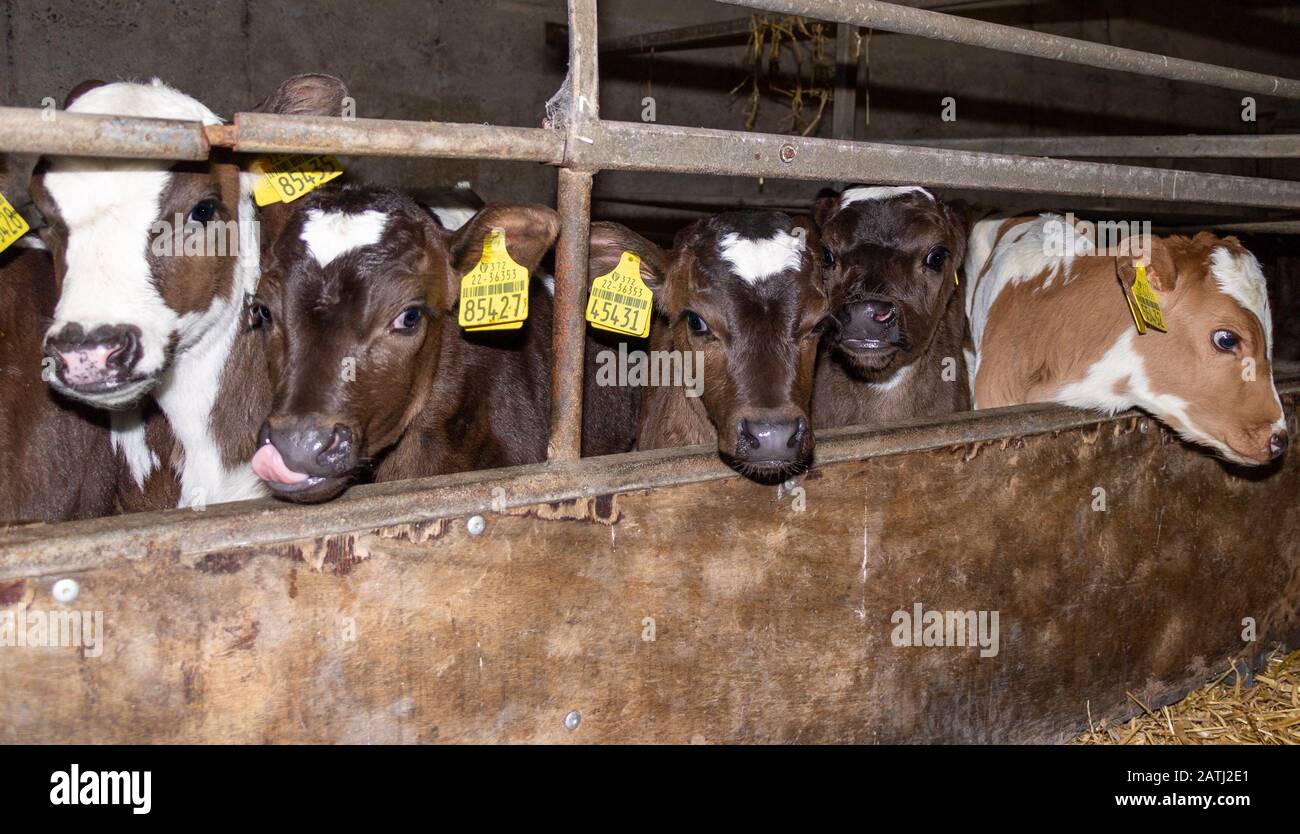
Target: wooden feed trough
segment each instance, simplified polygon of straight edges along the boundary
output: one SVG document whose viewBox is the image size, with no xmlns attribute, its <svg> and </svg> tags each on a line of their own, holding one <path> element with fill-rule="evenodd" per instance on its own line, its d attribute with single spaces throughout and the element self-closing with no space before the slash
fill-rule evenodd
<svg viewBox="0 0 1300 834">
<path fill-rule="evenodd" d="M 82 591 L 68 609 L 104 612 L 103 655 L 87 658 L 79 647 L 0 649 L 0 740 L 8 742 L 736 742 L 1016 742 L 1065 740 L 1087 727 L 1088 717 L 1121 720 L 1137 709 L 1127 691 L 1155 707 L 1300 633 L 1300 550 L 1295 455 L 1266 476 L 1235 469 L 1185 445 L 1146 417 L 1124 414 L 1108 420 L 1070 409 L 1028 406 L 882 429 L 825 431 L 803 494 L 740 479 L 702 447 L 359 487 L 335 503 L 305 507 L 270 500 L 10 530 L 0 535 L 0 605 L 54 611 L 53 582 L 73 577 Z M 928 610 L 997 610 L 1001 624 L 998 655 L 982 658 L 977 647 L 896 647 L 892 617 L 920 603 Z M 1300 373 L 1278 379 L 1293 431 Z M 1241 640 L 1246 617 L 1256 621 L 1256 642 Z M 474 514 L 486 520 L 481 535 L 466 530 Z M 1097 487 L 1105 490 L 1106 510 L 1095 510 Z"/>
</svg>

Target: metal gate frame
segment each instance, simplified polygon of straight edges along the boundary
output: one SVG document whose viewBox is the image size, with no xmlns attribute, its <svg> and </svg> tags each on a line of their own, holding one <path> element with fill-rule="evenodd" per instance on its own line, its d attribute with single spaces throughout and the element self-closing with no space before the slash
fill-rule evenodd
<svg viewBox="0 0 1300 834">
<path fill-rule="evenodd" d="M 187 160 L 205 160 L 213 146 L 248 153 L 312 153 L 533 161 L 558 166 L 558 208 L 563 224 L 557 248 L 550 460 L 573 460 L 580 456 L 583 320 L 592 178 L 600 170 L 631 170 L 814 180 L 919 183 L 947 187 L 1300 209 L 1300 182 L 849 140 L 832 140 L 602 120 L 599 114 L 596 0 L 568 0 L 570 68 L 564 85 L 553 101 L 549 126 L 532 128 L 376 119 L 343 120 L 240 112 L 229 125 L 63 113 L 53 120 L 37 108 L 0 108 L 0 151 Z M 737 4 L 1077 63 L 1294 99 L 1300 98 L 1300 82 L 867 0 L 722 0 Z"/>
</svg>

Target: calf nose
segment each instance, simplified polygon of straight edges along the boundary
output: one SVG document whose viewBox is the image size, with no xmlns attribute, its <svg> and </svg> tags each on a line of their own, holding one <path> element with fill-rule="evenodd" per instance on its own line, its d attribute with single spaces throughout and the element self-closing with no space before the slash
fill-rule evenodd
<svg viewBox="0 0 1300 834">
<path fill-rule="evenodd" d="M 1280 430 L 1271 435 L 1269 441 L 1269 451 L 1272 458 L 1276 459 L 1282 456 L 1287 450 L 1289 443 L 1289 438 L 1286 430 Z"/>
<path fill-rule="evenodd" d="M 141 356 L 139 328 L 129 325 L 101 325 L 87 334 L 79 323 L 68 323 L 59 332 L 46 338 L 45 353 L 56 360 L 56 371 L 63 382 L 73 387 L 95 386 L 123 381 L 135 367 Z"/>
<path fill-rule="evenodd" d="M 255 472 L 264 479 L 284 483 L 299 483 L 309 477 L 335 477 L 345 475 L 356 467 L 358 459 L 351 430 L 346 426 L 331 420 L 306 419 L 283 422 L 268 420 L 263 426 L 259 435 L 259 451 L 254 461 Z M 271 445 L 274 454 L 262 450 Z"/>
<path fill-rule="evenodd" d="M 807 433 L 807 421 L 802 417 L 777 417 L 756 419 L 740 418 L 737 427 L 737 458 L 749 461 L 798 461 L 802 456 L 802 446 Z"/>
<path fill-rule="evenodd" d="M 900 315 L 899 309 L 895 303 L 887 299 L 873 298 L 848 305 L 837 315 L 842 327 L 841 338 L 850 341 L 890 342 L 897 338 Z"/>
</svg>

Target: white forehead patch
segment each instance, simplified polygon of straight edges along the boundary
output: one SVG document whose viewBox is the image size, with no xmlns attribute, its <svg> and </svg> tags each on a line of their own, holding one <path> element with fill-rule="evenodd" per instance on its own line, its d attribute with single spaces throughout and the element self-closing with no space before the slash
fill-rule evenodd
<svg viewBox="0 0 1300 834">
<path fill-rule="evenodd" d="M 932 200 L 935 199 L 932 193 L 923 187 L 915 186 L 864 186 L 847 189 L 842 193 L 840 205 L 842 209 L 853 203 L 890 199 L 912 193 L 920 193 Z"/>
<path fill-rule="evenodd" d="M 1249 253 L 1239 253 L 1223 246 L 1214 248 L 1211 258 L 1211 272 L 1220 290 L 1235 300 L 1245 309 L 1253 313 L 1260 322 L 1266 337 L 1266 355 L 1272 359 L 1272 323 L 1265 279 L 1256 257 Z"/>
<path fill-rule="evenodd" d="M 747 239 L 734 232 L 726 235 L 720 241 L 721 255 L 730 265 L 737 277 L 751 285 L 775 274 L 791 269 L 797 269 L 801 266 L 804 247 L 804 238 L 779 230 L 772 237 L 759 239 Z"/>
<path fill-rule="evenodd" d="M 382 237 L 388 221 L 388 215 L 375 209 L 360 213 L 326 212 L 319 209 L 310 209 L 300 237 L 322 268 L 346 252 L 377 243 Z"/>
</svg>

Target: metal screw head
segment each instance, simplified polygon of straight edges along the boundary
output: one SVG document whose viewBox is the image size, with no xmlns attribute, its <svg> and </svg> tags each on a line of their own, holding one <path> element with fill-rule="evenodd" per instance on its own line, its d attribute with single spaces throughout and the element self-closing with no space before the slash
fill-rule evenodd
<svg viewBox="0 0 1300 834">
<path fill-rule="evenodd" d="M 471 535 L 476 536 L 480 535 L 485 531 L 486 521 L 482 515 L 474 515 L 467 520 L 467 530 Z"/>
<path fill-rule="evenodd" d="M 68 604 L 74 601 L 78 597 L 80 588 L 76 580 L 69 578 L 64 578 L 55 582 L 52 588 L 52 595 L 55 601 L 64 604 Z"/>
<path fill-rule="evenodd" d="M 579 726 L 581 722 L 581 713 L 577 710 L 573 710 L 564 715 L 564 725 L 568 731 L 575 731 Z"/>
<path fill-rule="evenodd" d="M 797 149 L 793 144 L 787 143 L 781 146 L 779 153 L 781 161 L 785 163 L 791 163 L 795 158 L 797 154 Z"/>
</svg>

